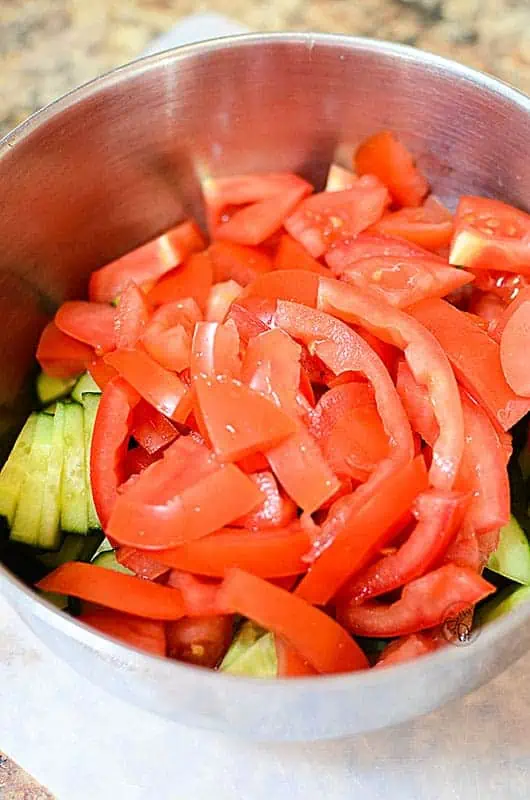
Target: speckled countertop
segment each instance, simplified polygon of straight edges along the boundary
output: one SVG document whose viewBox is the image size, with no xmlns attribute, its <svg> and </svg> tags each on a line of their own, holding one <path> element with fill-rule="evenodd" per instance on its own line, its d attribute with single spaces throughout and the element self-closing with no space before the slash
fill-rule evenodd
<svg viewBox="0 0 530 800">
<path fill-rule="evenodd" d="M 172 26 L 184 15 L 214 10 L 227 15 L 255 30 L 308 30 L 349 33 L 388 39 L 422 47 L 489 71 L 530 93 L 530 0 L 210 0 L 204 3 L 193 0 L 0 0 L 0 134 L 5 133 L 38 108 L 79 84 L 136 56 L 152 39 Z"/>
</svg>

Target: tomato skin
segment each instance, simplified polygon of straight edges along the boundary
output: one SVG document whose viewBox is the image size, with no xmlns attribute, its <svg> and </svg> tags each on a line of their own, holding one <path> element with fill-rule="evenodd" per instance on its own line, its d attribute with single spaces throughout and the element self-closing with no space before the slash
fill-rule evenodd
<svg viewBox="0 0 530 800">
<path fill-rule="evenodd" d="M 407 584 L 404 588 L 400 599 L 390 604 L 369 601 L 361 605 L 344 604 L 337 609 L 338 618 L 347 630 L 354 634 L 369 637 L 384 637 L 403 636 L 440 625 L 463 609 L 474 605 L 495 591 L 494 587 L 472 570 L 449 563 Z"/>
<path fill-rule="evenodd" d="M 68 378 L 77 376 L 83 372 L 94 357 L 94 352 L 92 348 L 60 331 L 55 322 L 51 322 L 46 325 L 41 335 L 37 349 L 36 356 L 42 370 L 48 375 L 59 378 Z"/>
<path fill-rule="evenodd" d="M 399 237 L 426 249 L 435 252 L 450 244 L 453 234 L 453 220 L 449 211 L 434 198 L 428 198 L 424 205 L 417 208 L 404 208 L 387 214 L 369 228 L 369 233 L 394 237 Z"/>
<path fill-rule="evenodd" d="M 203 311 L 206 307 L 207 299 L 213 283 L 213 268 L 208 250 L 202 252 L 194 253 L 182 264 L 172 270 L 154 285 L 148 293 L 148 301 L 155 306 L 171 303 L 193 297 Z"/>
<path fill-rule="evenodd" d="M 58 328 L 65 334 L 94 348 L 97 355 L 113 350 L 116 345 L 116 336 L 114 328 L 115 312 L 113 308 L 107 304 L 91 303 L 83 301 L 67 301 L 61 305 L 56 314 L 55 321 Z"/>
<path fill-rule="evenodd" d="M 389 131 L 382 131 L 366 139 L 355 152 L 355 168 L 358 175 L 372 174 L 378 177 L 388 188 L 395 202 L 402 206 L 419 206 L 430 188 L 426 179 L 417 168 L 411 155 L 405 146 Z"/>
<path fill-rule="evenodd" d="M 330 270 L 321 264 L 297 241 L 287 234 L 282 234 L 274 259 L 274 270 L 303 270 L 322 275 L 328 275 Z"/>
<path fill-rule="evenodd" d="M 455 220 L 455 232 L 451 247 L 450 263 L 460 266 L 466 266 L 476 270 L 491 269 L 515 273 L 530 274 L 530 215 L 498 200 L 471 196 L 460 197 Z"/>
<path fill-rule="evenodd" d="M 285 220 L 285 227 L 288 233 L 303 246 L 315 259 L 324 255 L 336 241 L 353 237 L 379 220 L 388 202 L 388 192 L 381 183 L 367 176 L 355 183 L 351 189 L 339 192 L 321 192 L 303 200 L 294 213 Z"/>
<path fill-rule="evenodd" d="M 298 597 L 280 588 L 238 569 L 233 569 L 228 574 L 220 590 L 221 600 L 228 610 L 241 614 L 252 619 L 267 629 L 282 637 L 316 670 L 321 673 L 340 673 L 366 668 L 368 664 L 366 657 L 360 648 L 337 623 L 323 612 L 311 606 Z"/>
<path fill-rule="evenodd" d="M 168 657 L 206 668 L 215 668 L 230 646 L 233 630 L 233 621 L 231 616 L 225 615 L 197 617 L 187 617 L 175 622 L 166 625 Z"/>
<path fill-rule="evenodd" d="M 82 622 L 102 633 L 117 639 L 126 644 L 162 657 L 166 656 L 166 630 L 163 622 L 155 620 L 149 620 L 122 613 L 106 608 L 93 608 L 89 611 L 85 611 L 78 617 L 78 621 Z"/>
<path fill-rule="evenodd" d="M 156 238 L 137 248 L 124 254 L 123 256 L 92 273 L 89 285 L 89 296 L 91 301 L 110 303 L 116 299 L 131 281 L 140 286 L 157 279 L 182 262 L 192 253 L 204 249 L 205 243 L 202 235 L 196 224 L 190 220 L 180 224 Z"/>
</svg>

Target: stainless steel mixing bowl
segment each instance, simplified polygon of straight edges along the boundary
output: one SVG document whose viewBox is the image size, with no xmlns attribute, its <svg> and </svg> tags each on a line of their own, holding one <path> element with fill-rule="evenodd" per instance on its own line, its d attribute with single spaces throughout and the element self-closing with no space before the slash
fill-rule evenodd
<svg viewBox="0 0 530 800">
<path fill-rule="evenodd" d="M 392 128 L 410 146 L 438 195 L 449 202 L 462 192 L 496 196 L 524 207 L 530 200 L 530 100 L 504 84 L 445 60 L 405 47 L 339 36 L 290 34 L 241 36 L 189 46 L 135 62 L 77 90 L 31 118 L 6 138 L 0 149 L 0 433 L 5 447 L 30 403 L 28 388 L 36 340 L 48 316 L 63 299 L 82 295 L 90 271 L 167 228 L 189 213 L 200 216 L 200 181 L 204 176 L 267 170 L 294 170 L 320 185 L 337 145 L 359 139 L 383 127 Z M 344 736 L 396 723 L 424 713 L 483 684 L 526 651 L 530 641 L 530 604 L 487 627 L 469 647 L 452 646 L 409 665 L 344 676 L 263 682 L 236 678 L 153 657 L 125 647 L 94 633 L 37 598 L 4 568 L 0 568 L 0 589 L 36 634 L 78 671 L 123 698 L 172 719 L 260 739 L 312 739 Z"/>
</svg>

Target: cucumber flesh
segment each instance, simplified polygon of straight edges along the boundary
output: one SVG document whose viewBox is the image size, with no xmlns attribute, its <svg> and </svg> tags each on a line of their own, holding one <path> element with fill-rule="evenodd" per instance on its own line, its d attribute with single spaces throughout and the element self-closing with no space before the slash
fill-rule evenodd
<svg viewBox="0 0 530 800">
<path fill-rule="evenodd" d="M 522 586 L 515 589 L 511 588 L 507 591 L 500 593 L 482 607 L 479 612 L 480 624 L 488 623 L 508 613 L 521 604 L 530 601 L 530 586 Z"/>
<path fill-rule="evenodd" d="M 51 403 L 68 395 L 76 383 L 76 379 L 63 379 L 50 376 L 43 372 L 40 372 L 36 380 L 36 390 L 39 402 L 43 406 Z"/>
<path fill-rule="evenodd" d="M 51 455 L 54 424 L 54 417 L 41 413 L 37 417 L 37 421 L 29 458 L 27 462 L 27 471 L 20 491 L 20 495 L 10 533 L 11 540 L 39 547 L 40 523 L 43 507 L 48 466 Z"/>
<path fill-rule="evenodd" d="M 38 556 L 40 562 L 51 570 L 65 563 L 72 561 L 90 561 L 99 546 L 101 538 L 101 534 L 86 535 L 67 534 L 59 550 L 55 552 L 44 553 Z"/>
<path fill-rule="evenodd" d="M 490 555 L 487 566 L 491 570 L 521 584 L 530 585 L 530 546 L 523 530 L 513 515 L 512 515 L 508 524 L 501 529 L 498 546 L 495 552 Z"/>
<path fill-rule="evenodd" d="M 53 427 L 51 447 L 45 483 L 43 502 L 39 529 L 38 546 L 48 549 L 54 549 L 58 547 L 61 539 L 60 522 L 60 502 L 64 449 L 64 404 L 58 402 L 53 418 Z"/>
<path fill-rule="evenodd" d="M 101 526 L 94 503 L 91 486 L 90 459 L 92 438 L 94 426 L 100 399 L 100 393 L 90 393 L 84 392 L 82 396 L 84 413 L 84 433 L 86 476 L 88 503 L 88 526 L 90 530 L 100 530 Z"/>
<path fill-rule="evenodd" d="M 107 550 L 99 553 L 92 561 L 93 564 L 104 568 L 130 575 L 134 575 L 135 573 L 119 563 L 114 550 Z"/>
<path fill-rule="evenodd" d="M 99 387 L 88 372 L 80 376 L 71 393 L 72 399 L 81 404 L 83 404 L 83 394 L 89 393 L 92 394 L 101 394 L 101 391 Z"/>
<path fill-rule="evenodd" d="M 113 548 L 107 537 L 104 537 L 95 552 L 91 558 L 94 563 L 96 559 L 101 553 L 114 549 Z"/>
<path fill-rule="evenodd" d="M 278 669 L 276 649 L 273 635 L 270 632 L 261 637 L 227 666 L 222 664 L 220 670 L 230 674 L 244 677 L 265 678 L 276 678 Z"/>
<path fill-rule="evenodd" d="M 66 532 L 82 534 L 86 534 L 88 530 L 88 495 L 86 477 L 86 466 L 84 436 L 84 415 L 83 409 L 77 402 L 64 405 L 64 456 L 61 489 L 61 529 Z"/>
<path fill-rule="evenodd" d="M 8 524 L 12 525 L 21 490 L 22 485 L 26 477 L 31 449 L 37 424 L 37 414 L 33 413 L 29 417 L 21 431 L 9 456 L 0 473 L 0 516 L 7 518 Z"/>
</svg>

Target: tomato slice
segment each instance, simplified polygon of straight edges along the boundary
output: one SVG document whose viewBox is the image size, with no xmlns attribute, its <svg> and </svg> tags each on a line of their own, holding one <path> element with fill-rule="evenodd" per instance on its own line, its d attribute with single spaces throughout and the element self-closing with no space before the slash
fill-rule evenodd
<svg viewBox="0 0 530 800">
<path fill-rule="evenodd" d="M 166 628 L 167 637 L 168 657 L 206 668 L 214 668 L 221 660 L 230 645 L 233 635 L 233 621 L 231 616 L 225 615 L 185 618 L 174 622 L 168 623 Z"/>
<path fill-rule="evenodd" d="M 140 474 L 145 468 L 159 459 L 161 454 L 157 451 L 153 453 L 149 453 L 145 448 L 140 445 L 128 450 L 124 462 L 125 481 L 127 481 L 131 476 Z"/>
<path fill-rule="evenodd" d="M 39 589 L 75 597 L 129 614 L 154 620 L 175 620 L 181 618 L 187 611 L 180 591 L 116 571 L 81 562 L 66 562 L 36 584 Z"/>
<path fill-rule="evenodd" d="M 158 279 L 167 272 L 180 264 L 192 253 L 203 249 L 206 243 L 197 225 L 192 221 L 186 221 L 145 244 L 127 253 L 120 258 L 92 273 L 89 285 L 90 300 L 101 302 L 113 302 L 131 281 L 139 286 Z"/>
<path fill-rule="evenodd" d="M 391 237 L 400 237 L 418 245 L 428 250 L 436 251 L 450 244 L 453 234 L 453 218 L 449 211 L 438 201 L 430 196 L 420 208 L 405 208 L 386 214 L 369 229 L 369 233 L 380 234 Z"/>
<path fill-rule="evenodd" d="M 249 340 L 242 371 L 242 379 L 252 388 L 266 395 L 286 411 L 294 416 L 297 412 L 297 405 L 296 401 L 301 371 L 300 363 L 301 347 L 284 331 L 280 329 L 274 329 L 263 332 Z"/>
<path fill-rule="evenodd" d="M 448 548 L 443 559 L 443 563 L 447 564 L 449 563 L 470 569 L 477 573 L 481 572 L 484 564 L 479 545 L 478 539 L 474 529 L 468 519 L 465 519 L 455 538 Z"/>
<path fill-rule="evenodd" d="M 497 590 L 493 586 L 472 570 L 452 564 L 448 564 L 409 583 L 404 588 L 400 599 L 391 604 L 371 602 L 360 605 L 347 604 L 338 609 L 338 616 L 345 628 L 354 634 L 369 637 L 390 637 L 410 634 L 442 624 L 470 606 L 472 606 Z"/>
<path fill-rule="evenodd" d="M 151 556 L 144 551 L 129 547 L 119 547 L 116 551 L 116 555 L 118 562 L 132 571 L 139 577 L 148 580 L 158 580 L 167 577 L 170 567 L 157 561 Z"/>
<path fill-rule="evenodd" d="M 165 626 L 162 621 L 144 619 L 110 609 L 93 607 L 90 611 L 85 611 L 78 617 L 78 621 L 82 622 L 104 634 L 117 639 L 128 645 L 162 657 L 166 656 L 166 635 Z"/>
<path fill-rule="evenodd" d="M 459 266 L 466 266 L 477 270 L 490 269 L 517 273 L 530 274 L 530 215 L 498 200 L 471 196 L 465 196 L 460 199 L 456 214 L 454 236 L 451 247 L 450 263 Z"/>
<path fill-rule="evenodd" d="M 232 303 L 240 297 L 244 288 L 235 281 L 231 279 L 230 280 L 218 283 L 212 287 L 208 296 L 206 308 L 206 320 L 216 322 L 224 322 Z"/>
<path fill-rule="evenodd" d="M 212 577 L 223 577 L 230 568 L 239 567 L 264 578 L 273 578 L 298 575 L 306 571 L 308 565 L 302 560 L 309 547 L 309 536 L 300 526 L 293 525 L 288 527 L 267 529 L 254 531 L 234 528 L 225 528 L 205 537 L 188 543 L 176 548 L 157 551 L 156 558 L 170 567 Z"/>
<path fill-rule="evenodd" d="M 499 346 L 486 332 L 482 330 L 457 309 L 443 300 L 429 299 L 414 306 L 407 311 L 434 336 L 443 348 L 461 382 L 469 392 L 486 410 L 495 423 L 505 431 L 509 429 L 530 410 L 530 400 L 517 396 L 509 386 L 503 373 L 500 356 Z"/>
<path fill-rule="evenodd" d="M 439 264 L 446 264 L 445 260 L 414 243 L 402 238 L 362 233 L 353 239 L 335 242 L 326 255 L 326 261 L 334 274 L 339 277 L 344 269 L 361 260 L 374 257 L 393 257 L 397 258 L 416 257 L 425 257 L 436 260 Z"/>
<path fill-rule="evenodd" d="M 134 409 L 131 430 L 132 435 L 137 442 L 150 454 L 156 453 L 161 449 L 168 445 L 177 438 L 178 432 L 175 426 L 169 420 L 146 401 L 141 399 Z"/>
<path fill-rule="evenodd" d="M 530 301 L 526 300 L 519 305 L 513 312 L 504 327 L 500 340 L 500 359 L 504 375 L 509 386 L 517 394 L 526 397 L 530 397 L 530 371 L 528 367 L 528 354 L 527 349 L 530 331 Z"/>
<path fill-rule="evenodd" d="M 109 382 L 103 390 L 96 416 L 92 439 L 90 459 L 90 474 L 93 499 L 100 522 L 105 529 L 116 500 L 118 488 L 127 477 L 125 461 L 131 430 L 134 406 L 141 400 L 135 391 L 118 377 Z"/>
<path fill-rule="evenodd" d="M 285 220 L 285 229 L 296 240 L 315 258 L 324 255 L 336 241 L 353 237 L 378 221 L 381 217 L 389 199 L 387 189 L 381 184 L 368 176 L 357 181 L 351 189 L 339 192 L 323 192 L 309 197 L 302 201 L 294 213 Z"/>
<path fill-rule="evenodd" d="M 191 540 L 203 537 L 251 511 L 262 502 L 263 496 L 254 482 L 233 464 L 219 465 L 205 446 L 197 442 L 190 436 L 183 436 L 167 448 L 163 458 L 146 469 L 116 500 L 108 525 L 108 535 L 121 544 L 153 550 L 175 547 Z"/>
<path fill-rule="evenodd" d="M 87 365 L 87 370 L 100 389 L 103 390 L 108 383 L 114 378 L 118 377 L 118 373 L 110 366 L 106 364 L 102 357 L 94 357 Z"/>
<path fill-rule="evenodd" d="M 229 280 L 233 280 L 243 287 L 250 283 L 260 276 L 271 271 L 273 267 L 272 260 L 269 256 L 256 248 L 226 241 L 214 241 L 207 251 L 212 262 L 214 279 L 216 283 Z"/>
<path fill-rule="evenodd" d="M 188 615 L 194 617 L 217 615 L 223 612 L 218 600 L 220 581 L 196 575 L 176 569 L 171 569 L 167 581 L 167 585 L 178 589 L 182 594 L 186 607 Z"/>
<path fill-rule="evenodd" d="M 199 377 L 195 382 L 194 387 L 200 412 L 217 457 L 222 462 L 235 461 L 253 453 L 266 451 L 296 431 L 295 421 L 266 397 L 235 380 L 212 380 Z"/>
<path fill-rule="evenodd" d="M 389 190 L 395 202 L 402 206 L 419 206 L 428 192 L 429 186 L 426 179 L 415 165 L 413 157 L 404 145 L 389 131 L 381 131 L 362 142 L 355 155 L 355 168 L 358 175 L 372 174 L 378 177 Z"/>
<path fill-rule="evenodd" d="M 46 325 L 41 335 L 37 349 L 36 357 L 43 371 L 51 376 L 59 378 L 69 378 L 74 377 L 82 373 L 94 358 L 94 352 L 92 348 L 60 331 L 55 322 L 51 322 Z"/>
<path fill-rule="evenodd" d="M 518 292 L 517 296 L 506 305 L 495 295 L 486 295 L 492 297 L 496 303 L 496 313 L 493 323 L 489 326 L 488 331 L 494 340 L 500 343 L 502 336 L 504 330 L 513 313 L 524 303 L 530 301 L 530 287 L 524 287 Z"/>
<path fill-rule="evenodd" d="M 371 565 L 343 588 L 340 593 L 341 599 L 347 599 L 349 603 L 359 603 L 397 589 L 424 574 L 439 562 L 461 524 L 470 496 L 459 493 L 430 490 L 419 495 L 414 502 L 413 511 L 417 521 L 416 526 L 405 541 L 396 552 L 385 556 Z"/>
<path fill-rule="evenodd" d="M 349 513 L 348 498 L 337 500 L 335 512 L 337 516 L 342 504 L 346 511 L 342 520 L 342 526 L 329 546 L 322 551 L 296 589 L 296 594 L 314 604 L 324 605 L 330 601 L 347 579 L 360 571 L 388 542 L 395 534 L 395 526 L 408 512 L 416 496 L 427 488 L 427 475 L 423 458 L 419 456 L 401 468 L 395 470 L 379 483 L 377 490 L 353 514 Z"/>
<path fill-rule="evenodd" d="M 142 290 L 131 282 L 124 290 L 120 297 L 114 320 L 116 340 L 115 342 L 116 348 L 133 348 L 144 332 L 150 317 L 151 310 L 146 297 Z"/>
<path fill-rule="evenodd" d="M 190 393 L 187 387 L 177 375 L 165 369 L 150 357 L 145 351 L 136 348 L 116 351 L 105 356 L 106 363 L 113 367 L 146 401 L 152 405 L 162 414 L 178 422 L 185 422 L 191 410 L 191 402 Z"/>
<path fill-rule="evenodd" d="M 396 387 L 414 431 L 418 433 L 431 448 L 439 435 L 439 426 L 437 422 L 427 388 L 417 383 L 407 363 L 403 360 L 398 364 Z"/>
<path fill-rule="evenodd" d="M 209 251 L 192 254 L 185 262 L 170 272 L 157 282 L 148 295 L 148 299 L 151 304 L 157 306 L 193 297 L 201 309 L 205 309 L 209 293 L 213 283 L 213 268 Z"/>
<path fill-rule="evenodd" d="M 65 334 L 94 348 L 96 354 L 100 355 L 114 349 L 116 345 L 116 336 L 114 327 L 115 311 L 110 305 L 99 303 L 93 303 L 82 301 L 66 301 L 58 310 L 55 317 L 55 322 L 58 328 Z"/>
<path fill-rule="evenodd" d="M 292 500 L 281 493 L 275 478 L 270 471 L 263 471 L 250 475 L 250 479 L 254 481 L 265 498 L 260 506 L 253 511 L 232 523 L 233 527 L 244 527 L 250 530 L 267 529 L 273 527 L 285 527 L 297 519 L 297 506 Z"/>
<path fill-rule="evenodd" d="M 240 342 L 237 330 L 233 323 L 220 324 L 213 322 L 202 322 L 196 324 L 193 336 L 190 365 L 191 379 L 195 381 L 200 378 L 209 378 L 216 379 L 221 376 L 232 378 L 239 378 L 241 371 L 241 363 L 239 354 Z"/>
<path fill-rule="evenodd" d="M 280 299 L 296 302 L 312 307 L 316 307 L 319 276 L 313 271 L 305 271 L 301 269 L 290 269 L 288 270 L 275 270 L 259 277 L 246 287 L 242 295 L 242 299 L 249 297 L 258 297 L 269 298 L 273 300 Z"/>
<path fill-rule="evenodd" d="M 278 667 L 278 677 L 282 678 L 291 677 L 313 676 L 318 673 L 305 659 L 301 657 L 295 649 L 280 637 L 275 637 L 275 646 L 277 655 Z"/>
<path fill-rule="evenodd" d="M 302 270 L 328 276 L 329 270 L 321 264 L 297 241 L 287 234 L 283 234 L 281 238 L 274 259 L 274 270 Z"/>
<path fill-rule="evenodd" d="M 221 600 L 228 610 L 238 613 L 255 621 L 266 629 L 283 638 L 316 670 L 321 673 L 340 673 L 366 668 L 368 664 L 366 657 L 361 649 L 347 633 L 331 617 L 292 594 L 257 577 L 238 569 L 233 569 L 228 574 L 220 590 Z"/>
<path fill-rule="evenodd" d="M 416 633 L 395 641 L 386 647 L 376 663 L 376 667 L 390 666 L 396 664 L 407 662 L 428 654 L 438 649 L 438 645 L 432 637 Z"/>
</svg>

